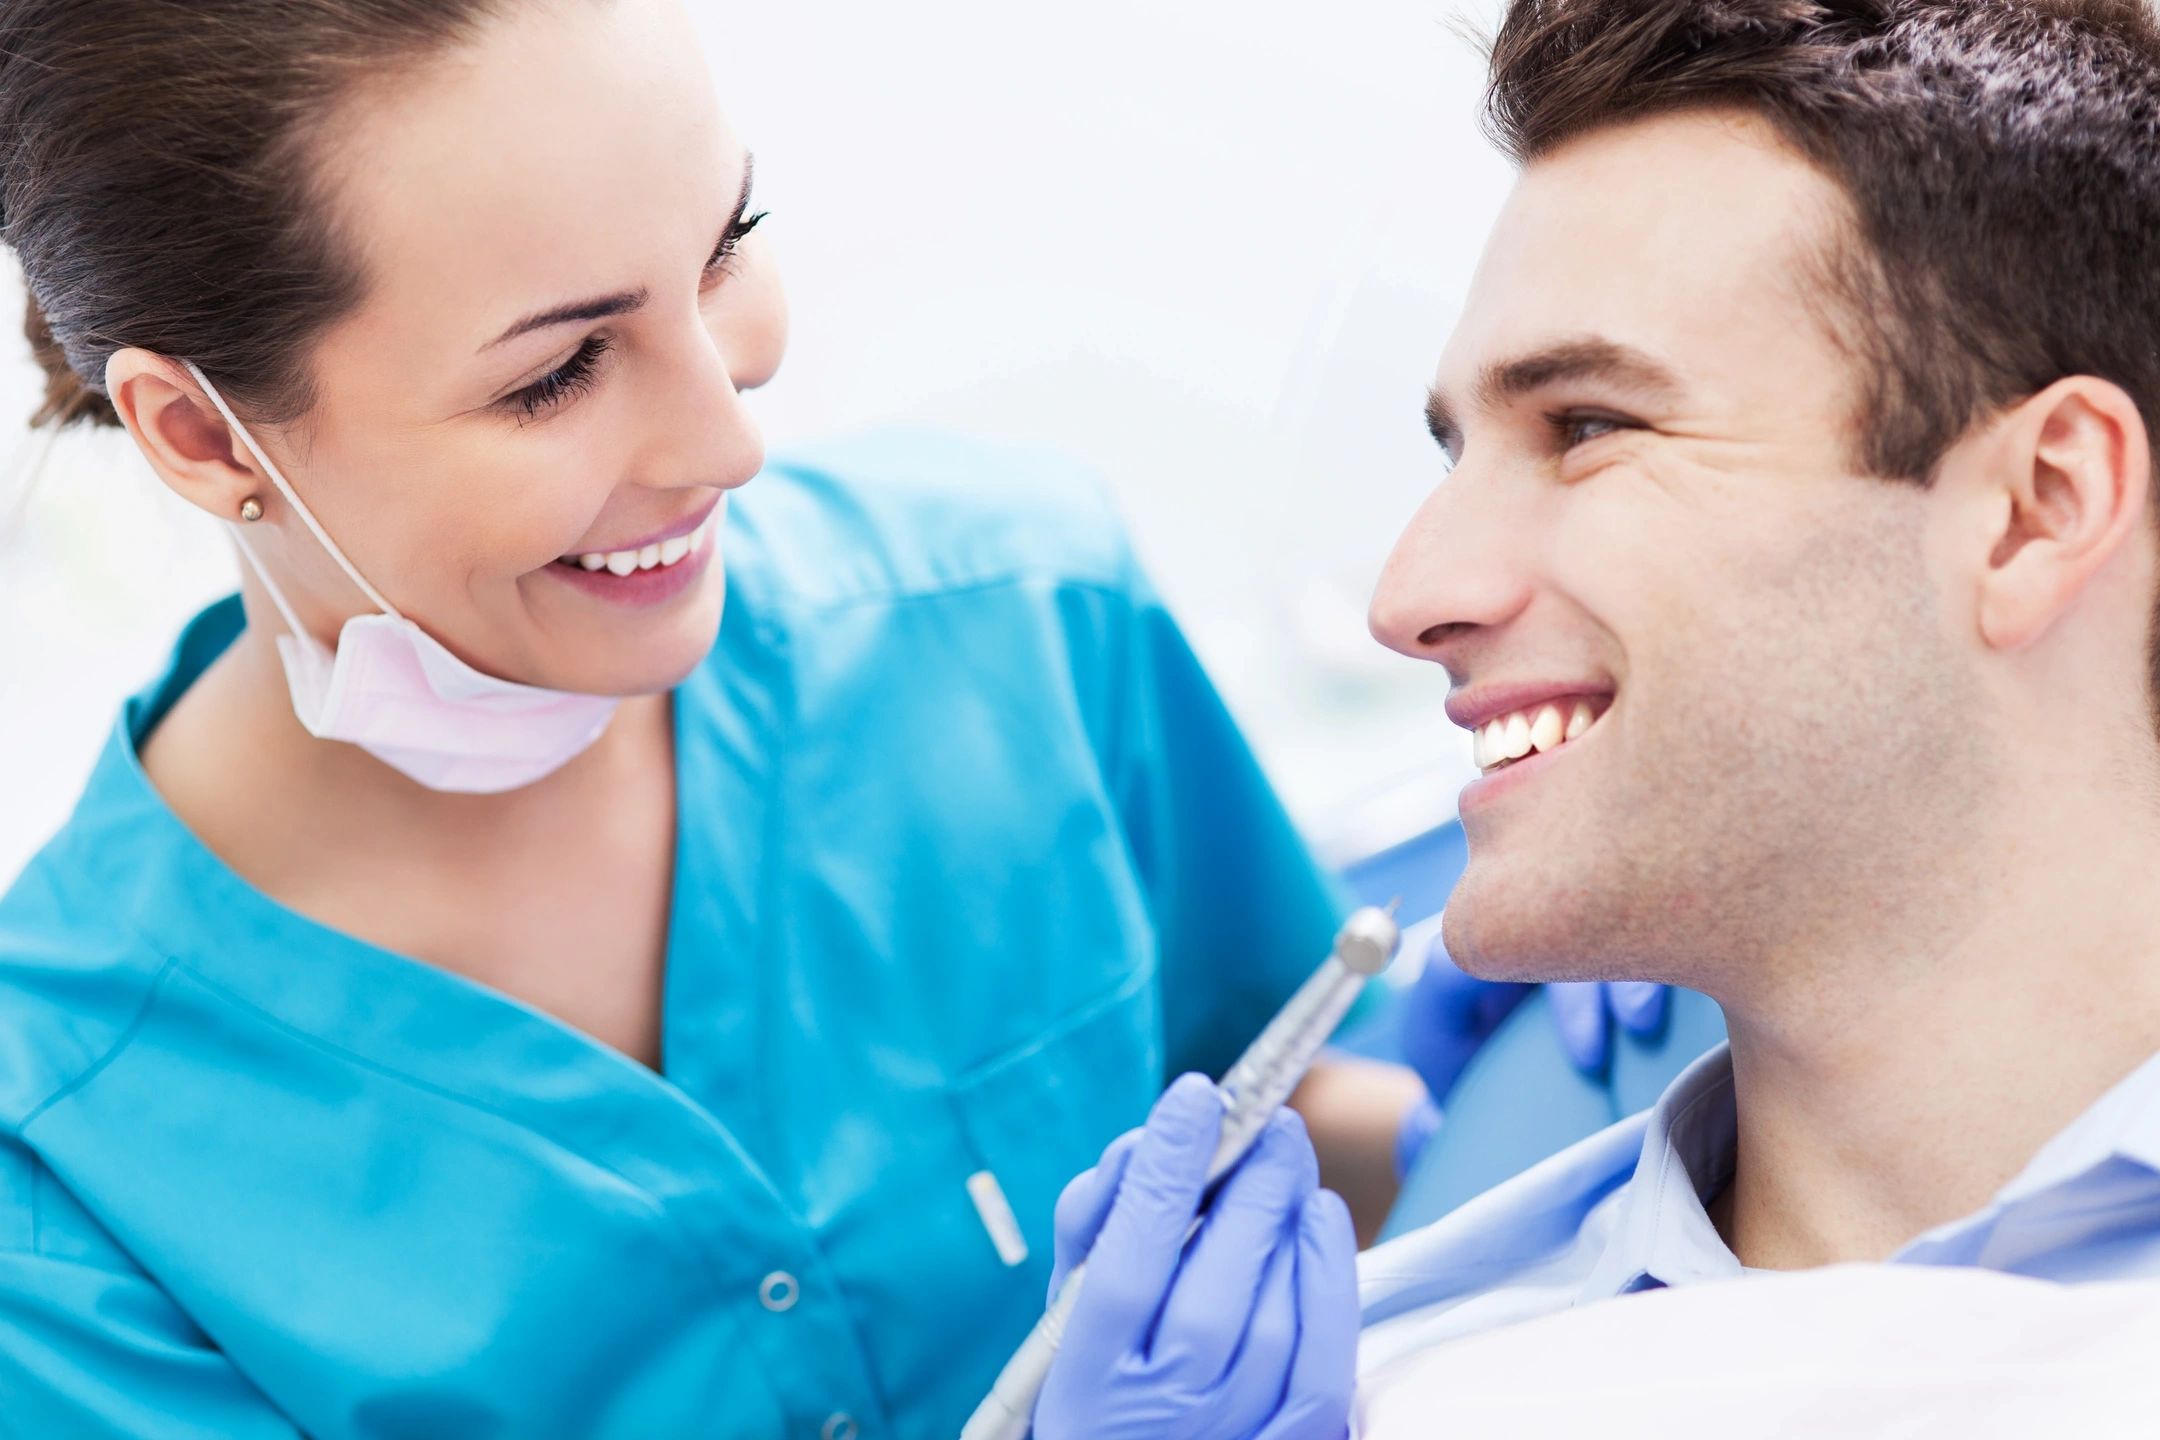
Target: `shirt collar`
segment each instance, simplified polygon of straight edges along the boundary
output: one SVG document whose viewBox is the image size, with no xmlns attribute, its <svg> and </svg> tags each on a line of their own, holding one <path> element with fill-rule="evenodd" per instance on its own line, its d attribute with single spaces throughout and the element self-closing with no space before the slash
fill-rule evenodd
<svg viewBox="0 0 2160 1440">
<path fill-rule="evenodd" d="M 2153 1177 L 2160 1177 L 2160 1055 L 2154 1055 L 2126 1076 L 2047 1142 L 1983 1209 L 1932 1229 L 1901 1248 L 1892 1260 L 1919 1263 L 1976 1263 L 1991 1247 L 1999 1254 L 2025 1219 L 2041 1221 L 2040 1235 L 2050 1235 L 2046 1222 L 2056 1212 L 2051 1199 L 2124 1161 Z"/>
<path fill-rule="evenodd" d="M 1642 1150 L 1632 1179 L 1611 1202 L 1618 1207 L 1607 1245 L 1579 1294 L 1582 1301 L 1609 1297 L 1653 1285 L 1671 1285 L 1739 1275 L 1743 1269 L 1708 1217 L 1706 1205 L 1731 1178 L 1737 1153 L 1737 1117 L 1729 1046 L 1721 1045 L 1691 1065 L 1668 1087 L 1649 1115 Z M 1933 1257 L 1962 1254 L 1971 1235 L 1981 1234 L 2031 1200 L 2070 1185 L 2116 1160 L 2129 1161 L 2160 1177 L 2160 1055 L 2155 1055 L 2118 1083 L 2043 1147 L 1983 1210 L 1936 1228 L 1904 1247 L 1894 1259 L 1925 1263 Z"/>
<path fill-rule="evenodd" d="M 2160 1055 L 2153 1056 L 2121 1080 L 2061 1132 L 2051 1139 L 1997 1196 L 1997 1204 L 2009 1205 L 2078 1177 L 2111 1159 L 2124 1158 L 2160 1174 Z"/>
<path fill-rule="evenodd" d="M 1737 1121 L 1730 1049 L 1723 1043 L 1691 1064 L 1665 1091 L 1649 1114 L 1642 1150 L 1632 1178 L 1612 1203 L 1618 1206 L 1610 1240 L 1579 1294 L 1582 1301 L 1609 1297 L 1651 1285 L 1673 1285 L 1740 1274 L 1742 1268 L 1709 1219 L 1705 1202 L 1723 1187 L 1734 1171 L 1737 1148 Z"/>
</svg>

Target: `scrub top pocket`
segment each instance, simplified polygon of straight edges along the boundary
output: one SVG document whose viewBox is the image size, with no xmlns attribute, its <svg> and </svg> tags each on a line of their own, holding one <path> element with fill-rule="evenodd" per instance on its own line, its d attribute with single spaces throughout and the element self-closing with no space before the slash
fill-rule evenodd
<svg viewBox="0 0 2160 1440">
<path fill-rule="evenodd" d="M 1016 1223 L 1027 1254 L 1014 1268 L 1025 1268 L 1032 1280 L 1023 1303 L 995 1319 L 1017 1341 L 1040 1312 L 1050 1269 L 1054 1204 L 1066 1184 L 1121 1132 L 1143 1122 L 1163 1080 L 1159 990 L 1151 967 L 1136 973 L 1114 993 L 1059 1019 L 1033 1040 L 968 1072 L 954 1083 L 954 1095 L 968 1139 Z M 1001 1244 L 996 1214 L 984 1213 L 985 1245 L 1012 1253 Z M 994 1211 L 997 1197 L 977 1194 L 977 1211 Z M 1083 1157 L 1077 1166 L 1050 1157 Z M 980 1193 L 990 1188 L 979 1180 L 972 1189 Z"/>
</svg>

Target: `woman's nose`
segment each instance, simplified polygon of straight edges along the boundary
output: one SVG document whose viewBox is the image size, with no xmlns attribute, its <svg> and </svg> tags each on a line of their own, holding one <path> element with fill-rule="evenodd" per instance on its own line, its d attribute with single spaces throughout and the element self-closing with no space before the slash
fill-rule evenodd
<svg viewBox="0 0 2160 1440">
<path fill-rule="evenodd" d="M 646 483 L 663 488 L 700 486 L 730 489 L 747 482 L 763 466 L 765 453 L 762 431 L 737 384 L 725 341 L 700 325 L 674 355 L 661 358 L 659 367 L 665 379 L 649 393 Z"/>
</svg>

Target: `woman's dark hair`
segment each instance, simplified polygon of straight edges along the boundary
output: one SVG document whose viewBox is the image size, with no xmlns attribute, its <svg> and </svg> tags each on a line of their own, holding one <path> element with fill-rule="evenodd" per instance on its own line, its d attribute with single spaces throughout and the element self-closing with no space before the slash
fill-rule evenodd
<svg viewBox="0 0 2160 1440">
<path fill-rule="evenodd" d="M 505 0 L 0 0 L 0 235 L 21 261 L 30 297 L 24 330 L 47 377 L 45 399 L 32 424 L 119 423 L 103 388 L 104 366 L 114 351 L 131 346 L 197 362 L 256 417 L 277 424 L 304 414 L 313 400 L 306 354 L 315 337 L 361 298 L 361 270 L 342 245 L 316 177 L 337 106 L 364 80 L 468 40 Z"/>
</svg>

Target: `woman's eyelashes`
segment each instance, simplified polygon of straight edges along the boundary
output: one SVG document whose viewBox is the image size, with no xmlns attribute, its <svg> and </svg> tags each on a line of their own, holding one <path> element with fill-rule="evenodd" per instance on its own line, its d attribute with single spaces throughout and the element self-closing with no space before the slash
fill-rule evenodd
<svg viewBox="0 0 2160 1440">
<path fill-rule="evenodd" d="M 588 337 L 560 367 L 504 397 L 497 405 L 525 422 L 560 407 L 592 389 L 596 383 L 599 363 L 613 345 L 605 334 L 596 333 Z M 766 218 L 766 211 L 747 215 L 731 224 L 703 268 L 702 282 L 707 288 L 722 279 L 741 242 Z"/>
<path fill-rule="evenodd" d="M 704 278 L 708 284 L 720 278 L 741 243 L 766 217 L 769 212 L 761 211 L 745 215 L 731 224 L 721 238 L 704 268 Z"/>
<path fill-rule="evenodd" d="M 563 364 L 539 379 L 505 397 L 499 405 L 526 420 L 536 418 L 544 411 L 551 410 L 593 387 L 600 359 L 608 352 L 612 343 L 606 335 L 596 333 L 589 336 Z"/>
</svg>

